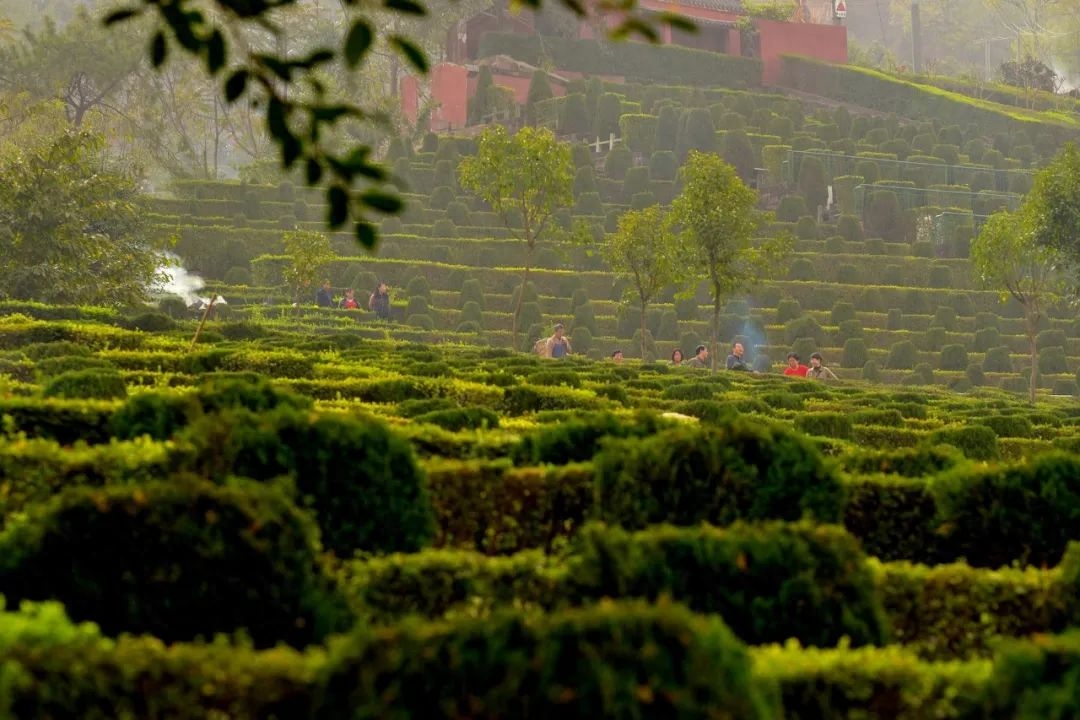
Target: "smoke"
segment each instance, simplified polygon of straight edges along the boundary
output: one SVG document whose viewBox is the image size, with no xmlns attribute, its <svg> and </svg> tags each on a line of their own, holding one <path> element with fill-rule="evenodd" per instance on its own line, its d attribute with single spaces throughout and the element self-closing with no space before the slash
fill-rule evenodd
<svg viewBox="0 0 1080 720">
<path fill-rule="evenodd" d="M 209 303 L 209 299 L 196 294 L 205 287 L 205 282 L 201 276 L 190 272 L 183 266 L 181 258 L 170 252 L 164 252 L 162 256 L 162 262 L 158 269 L 158 275 L 165 279 L 159 286 L 159 292 L 168 295 L 175 295 L 181 297 L 189 307 L 202 308 Z M 225 300 L 219 295 L 214 299 L 215 304 L 224 304 Z"/>
</svg>

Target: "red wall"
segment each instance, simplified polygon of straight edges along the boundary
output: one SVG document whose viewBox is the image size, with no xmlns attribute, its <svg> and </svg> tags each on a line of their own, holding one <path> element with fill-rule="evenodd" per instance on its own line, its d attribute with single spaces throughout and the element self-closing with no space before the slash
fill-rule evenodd
<svg viewBox="0 0 1080 720">
<path fill-rule="evenodd" d="M 780 67 L 780 56 L 785 54 L 802 55 L 833 63 L 846 64 L 848 59 L 847 32 L 845 26 L 837 25 L 786 23 L 758 19 L 756 23 L 759 33 L 761 59 L 764 65 L 763 72 L 763 81 L 766 85 L 775 83 L 779 77 Z"/>
<path fill-rule="evenodd" d="M 400 99 L 402 112 L 412 125 L 416 123 L 419 110 L 419 92 L 418 81 L 415 76 L 407 75 L 400 81 Z"/>
<path fill-rule="evenodd" d="M 433 66 L 431 74 L 432 99 L 436 102 L 431 116 L 432 130 L 462 129 L 467 123 L 468 91 L 468 69 L 463 66 L 445 63 Z"/>
</svg>

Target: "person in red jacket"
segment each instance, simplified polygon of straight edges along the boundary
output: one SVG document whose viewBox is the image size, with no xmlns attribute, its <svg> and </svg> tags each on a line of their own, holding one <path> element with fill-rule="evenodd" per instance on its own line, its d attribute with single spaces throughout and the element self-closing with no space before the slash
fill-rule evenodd
<svg viewBox="0 0 1080 720">
<path fill-rule="evenodd" d="M 787 366 L 782 373 L 786 376 L 806 377 L 809 368 L 799 362 L 799 358 L 797 354 L 793 352 L 788 354 L 787 359 Z"/>
</svg>

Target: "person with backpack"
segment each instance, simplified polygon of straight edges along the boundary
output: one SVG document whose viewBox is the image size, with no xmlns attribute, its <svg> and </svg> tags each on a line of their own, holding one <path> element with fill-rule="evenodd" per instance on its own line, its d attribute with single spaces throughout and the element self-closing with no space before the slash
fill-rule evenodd
<svg viewBox="0 0 1080 720">
<path fill-rule="evenodd" d="M 534 351 L 542 357 L 554 359 L 560 359 L 571 353 L 571 348 L 569 340 L 565 335 L 564 327 L 562 323 L 558 323 L 554 327 L 552 335 L 547 338 L 540 339 L 534 346 Z"/>
</svg>

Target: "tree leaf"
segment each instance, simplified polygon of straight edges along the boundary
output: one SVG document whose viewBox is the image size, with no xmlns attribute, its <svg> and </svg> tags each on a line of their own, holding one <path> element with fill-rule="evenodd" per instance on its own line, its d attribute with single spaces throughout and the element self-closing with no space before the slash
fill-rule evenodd
<svg viewBox="0 0 1080 720">
<path fill-rule="evenodd" d="M 284 104 L 279 97 L 274 96 L 270 98 L 267 110 L 267 126 L 271 137 L 280 140 L 287 136 L 292 136 L 286 121 L 286 109 Z"/>
<path fill-rule="evenodd" d="M 152 37 L 150 52 L 152 65 L 156 68 L 161 67 L 165 61 L 167 56 L 167 45 L 165 36 L 163 32 L 159 31 Z"/>
<path fill-rule="evenodd" d="M 315 158 L 308 158 L 306 165 L 306 181 L 309 186 L 313 186 L 317 184 L 323 175 L 323 169 L 320 163 Z"/>
<path fill-rule="evenodd" d="M 346 189 L 338 185 L 333 185 L 328 188 L 326 193 L 328 210 L 328 218 L 327 223 L 333 229 L 339 228 L 344 224 L 348 217 L 348 212 L 349 196 Z"/>
<path fill-rule="evenodd" d="M 303 150 L 303 144 L 300 139 L 291 133 L 279 139 L 282 150 L 282 162 L 285 169 L 291 168 L 292 166 L 301 155 Z"/>
<path fill-rule="evenodd" d="M 354 230 L 355 235 L 359 243 L 364 247 L 368 249 L 374 248 L 377 243 L 378 239 L 377 233 L 374 226 L 367 222 L 362 222 L 358 221 L 355 225 Z"/>
<path fill-rule="evenodd" d="M 140 15 L 142 10 L 141 8 L 120 8 L 113 11 L 104 18 L 103 23 L 106 27 L 117 23 L 125 21 L 133 17 Z"/>
<path fill-rule="evenodd" d="M 245 91 L 249 75 L 247 70 L 241 69 L 231 74 L 225 83 L 224 91 L 226 102 L 231 103 L 241 97 Z"/>
<path fill-rule="evenodd" d="M 371 47 L 374 37 L 372 30 L 365 20 L 359 19 L 353 23 L 346 37 L 344 54 L 347 66 L 351 69 L 356 68 Z"/>
<path fill-rule="evenodd" d="M 419 16 L 425 16 L 428 14 L 427 9 L 424 5 L 414 0 L 384 0 L 384 7 L 389 10 L 395 11 L 404 14 Z"/>
<path fill-rule="evenodd" d="M 403 207 L 403 201 L 397 196 L 384 192 L 376 190 L 370 190 L 360 195 L 360 202 L 373 209 L 386 214 L 395 214 L 401 211 Z"/>
<path fill-rule="evenodd" d="M 205 46 L 207 70 L 211 76 L 216 75 L 219 70 L 225 65 L 227 52 L 224 37 L 216 27 L 207 40 Z"/>
<path fill-rule="evenodd" d="M 427 58 L 423 51 L 411 41 L 401 36 L 394 35 L 389 38 L 390 44 L 394 47 L 404 56 L 417 72 L 425 74 L 429 71 L 429 63 Z"/>
</svg>

